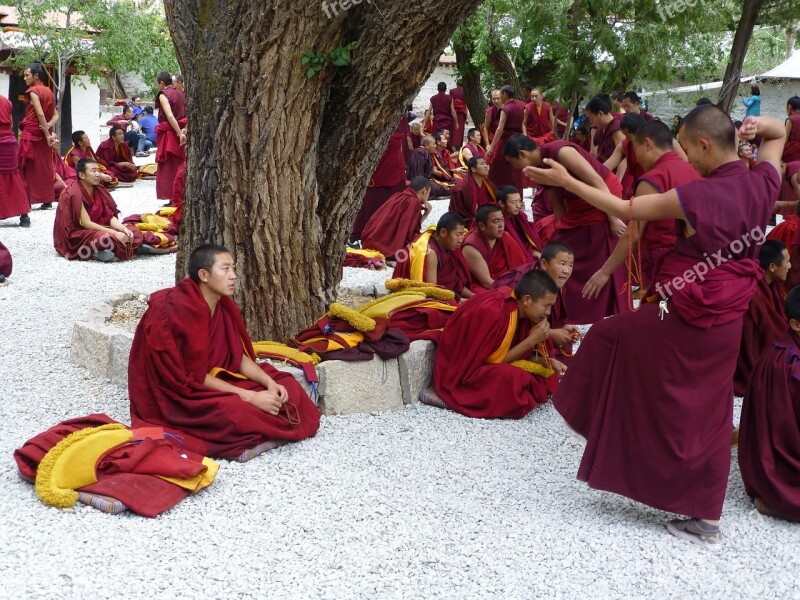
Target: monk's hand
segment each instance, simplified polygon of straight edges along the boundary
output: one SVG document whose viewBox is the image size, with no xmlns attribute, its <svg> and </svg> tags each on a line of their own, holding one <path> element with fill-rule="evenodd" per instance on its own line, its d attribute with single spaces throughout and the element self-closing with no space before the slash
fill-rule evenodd
<svg viewBox="0 0 800 600">
<path fill-rule="evenodd" d="M 113 178 L 107 174 L 105 173 L 101 173 L 100 177 L 103 182 L 105 183 L 110 182 Z"/>
<path fill-rule="evenodd" d="M 566 365 L 559 361 L 555 359 L 551 358 L 550 361 L 552 367 L 554 371 L 559 377 L 559 378 L 563 377 L 567 369 Z"/>
<path fill-rule="evenodd" d="M 600 293 L 610 279 L 609 275 L 605 273 L 600 269 L 590 277 L 590 278 L 584 286 L 582 290 L 582 297 L 588 299 L 595 299 L 599 297 Z"/>
<path fill-rule="evenodd" d="M 111 235 L 121 244 L 125 244 L 129 241 L 130 233 L 131 232 L 114 231 Z"/>
<path fill-rule="evenodd" d="M 251 392 L 251 394 L 244 399 L 252 404 L 257 408 L 269 414 L 278 415 L 283 402 L 279 398 L 275 391 L 267 389 L 259 392 Z"/>
<path fill-rule="evenodd" d="M 275 393 L 281 404 L 285 404 L 289 399 L 287 390 L 284 386 L 273 382 L 267 389 Z"/>
<path fill-rule="evenodd" d="M 535 167 L 524 167 L 523 173 L 538 184 L 547 185 L 555 187 L 564 187 L 571 178 L 571 176 L 565 167 L 556 161 L 549 159 L 544 159 L 545 168 Z"/>
<path fill-rule="evenodd" d="M 550 329 L 549 323 L 546 319 L 542 319 L 539 323 L 532 327 L 527 339 L 531 346 L 531 349 L 538 344 L 545 341 L 549 337 Z"/>
<path fill-rule="evenodd" d="M 741 140 L 753 140 L 757 136 L 758 124 L 758 119 L 753 116 L 748 116 L 742 121 L 742 125 L 739 129 L 739 136 Z"/>
<path fill-rule="evenodd" d="M 610 216 L 608 218 L 609 223 L 609 227 L 612 234 L 617 237 L 622 237 L 625 233 L 627 229 L 627 225 L 623 221 L 616 217 Z"/>
<path fill-rule="evenodd" d="M 560 348 L 561 347 L 572 342 L 572 337 L 569 331 L 564 328 L 559 329 L 551 329 L 549 334 L 552 341 L 555 346 Z"/>
</svg>

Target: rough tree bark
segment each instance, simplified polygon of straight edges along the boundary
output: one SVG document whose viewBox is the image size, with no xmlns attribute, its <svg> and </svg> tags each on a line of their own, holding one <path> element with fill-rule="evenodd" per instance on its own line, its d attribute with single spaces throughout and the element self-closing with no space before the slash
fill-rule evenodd
<svg viewBox="0 0 800 600">
<path fill-rule="evenodd" d="M 730 55 L 723 81 L 723 85 L 717 105 L 728 114 L 737 99 L 742 67 L 763 0 L 744 0 L 742 14 L 735 33 Z"/>
<path fill-rule="evenodd" d="M 468 39 L 466 31 L 462 30 L 453 37 L 453 48 L 456 58 L 458 70 L 462 80 L 466 104 L 476 128 L 484 123 L 487 101 L 482 89 L 480 72 L 472 63 L 474 52 L 474 47 L 472 40 Z"/>
<path fill-rule="evenodd" d="M 202 242 L 224 243 L 234 253 L 239 279 L 238 300 L 253 338 L 280 339 L 312 323 L 335 297 L 348 235 L 371 174 L 404 109 L 433 70 L 441 52 L 455 28 L 477 8 L 481 0 L 463 0 L 455 13 L 446 0 L 347 2 L 352 7 L 343 11 L 344 2 L 301 0 L 165 0 L 166 14 L 186 82 L 189 136 L 186 199 L 176 277 L 184 276 L 189 251 Z M 300 57 L 308 50 L 327 53 L 351 42 L 358 42 L 352 64 L 346 67 L 328 66 L 308 80 Z"/>
<path fill-rule="evenodd" d="M 523 92 L 521 83 L 515 67 L 511 58 L 499 40 L 492 39 L 487 54 L 487 61 L 493 69 L 503 76 L 504 81 L 504 85 L 509 85 L 513 87 L 515 91 L 517 99 L 523 99 Z"/>
</svg>

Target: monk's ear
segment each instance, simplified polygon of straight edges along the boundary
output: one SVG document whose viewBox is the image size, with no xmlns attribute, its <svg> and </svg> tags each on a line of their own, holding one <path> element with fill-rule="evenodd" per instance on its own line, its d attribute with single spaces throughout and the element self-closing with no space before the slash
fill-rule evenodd
<svg viewBox="0 0 800 600">
<path fill-rule="evenodd" d="M 798 333 L 800 333 L 800 322 L 796 319 L 790 319 L 789 323 L 792 330 Z"/>
<path fill-rule="evenodd" d="M 207 283 L 210 275 L 209 271 L 205 270 L 207 269 L 199 269 L 198 272 L 198 277 L 202 283 Z"/>
</svg>

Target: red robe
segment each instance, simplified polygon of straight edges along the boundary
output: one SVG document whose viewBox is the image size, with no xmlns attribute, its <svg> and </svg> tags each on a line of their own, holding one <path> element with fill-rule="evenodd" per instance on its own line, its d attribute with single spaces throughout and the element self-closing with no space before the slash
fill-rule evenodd
<svg viewBox="0 0 800 600">
<path fill-rule="evenodd" d="M 450 139 L 450 146 L 456 148 L 460 148 L 464 142 L 465 126 L 468 115 L 468 111 L 463 88 L 458 86 L 449 91 L 452 98 L 457 117 L 457 121 L 452 128 Z"/>
<path fill-rule="evenodd" d="M 493 140 L 496 130 L 499 125 L 500 113 L 500 109 L 496 108 L 491 102 L 487 108 L 485 114 L 485 123 L 487 136 L 488 140 L 483 140 L 484 144 L 489 144 Z"/>
<path fill-rule="evenodd" d="M 119 163 L 126 162 L 133 164 L 130 148 L 127 143 L 123 142 L 116 146 L 112 139 L 108 138 L 99 145 L 96 154 L 97 160 L 105 166 L 109 173 L 120 181 L 127 182 L 133 182 L 137 180 L 138 176 L 138 169 L 131 170 L 123 169 Z"/>
<path fill-rule="evenodd" d="M 759 498 L 769 508 L 794 519 L 800 519 L 800 424 L 797 419 L 800 412 L 800 335 L 792 331 L 787 331 L 764 351 L 754 371 L 742 405 L 738 450 L 738 460 L 746 492 L 749 496 Z"/>
<path fill-rule="evenodd" d="M 451 111 L 451 106 L 453 102 L 453 98 L 448 94 L 444 92 L 440 92 L 430 98 L 431 105 L 433 110 L 433 121 L 431 134 L 447 129 L 452 135 L 454 123 Z"/>
<path fill-rule="evenodd" d="M 77 175 L 75 170 L 64 162 L 56 151 L 52 149 L 53 160 L 56 174 L 60 179 L 56 179 L 54 183 L 54 201 L 57 202 L 62 192 L 72 183 L 77 180 Z"/>
<path fill-rule="evenodd" d="M 288 389 L 289 401 L 277 416 L 269 414 L 244 401 L 236 394 L 216 391 L 204 385 L 205 376 L 215 367 L 234 373 L 238 371 L 244 352 L 254 359 L 253 347 L 238 308 L 229 298 L 223 297 L 217 306 L 213 318 L 198 285 L 190 279 L 184 279 L 174 287 L 151 294 L 149 307 L 138 326 L 131 349 L 129 367 L 129 387 L 131 418 L 134 427 L 156 425 L 185 437 L 187 448 L 213 456 L 232 458 L 269 440 L 301 440 L 315 435 L 319 425 L 319 412 L 298 382 L 290 375 L 265 364 L 259 365 L 271 378 Z M 249 390 L 263 390 L 261 386 L 249 380 L 226 377 L 228 383 Z"/>
<path fill-rule="evenodd" d="M 156 194 L 158 200 L 170 200 L 177 171 L 185 160 L 184 148 L 180 144 L 179 139 L 162 110 L 159 110 L 158 119 L 158 124 L 155 129 L 157 140 L 156 162 L 158 166 L 156 173 Z M 168 100 L 173 115 L 180 127 L 185 127 L 186 123 L 185 98 L 183 92 L 172 86 L 169 86 L 158 92 L 155 99 L 156 107 L 160 106 L 160 96 L 164 95 Z"/>
<path fill-rule="evenodd" d="M 184 162 L 179 169 L 176 175 L 170 204 L 176 208 L 176 210 L 170 217 L 178 230 L 180 223 L 184 201 L 186 166 L 186 162 Z"/>
<path fill-rule="evenodd" d="M 625 160 L 627 164 L 624 176 L 621 181 L 623 189 L 623 198 L 628 199 L 634 195 L 636 181 L 643 175 L 644 169 L 639 163 L 636 157 L 633 145 L 629 143 L 627 137 L 621 141 Z"/>
<path fill-rule="evenodd" d="M 451 290 L 459 296 L 464 289 L 472 284 L 469 268 L 459 248 L 453 252 L 445 251 L 439 246 L 434 237 L 430 237 L 427 247 L 427 252 L 434 252 L 437 257 L 437 277 L 436 286 Z M 411 259 L 398 261 L 393 272 L 393 278 L 416 279 L 411 276 Z M 424 261 L 421 281 L 427 281 L 427 261 Z M 429 232 L 423 232 L 422 237 Z M 418 242 L 419 237 L 413 241 Z"/>
<path fill-rule="evenodd" d="M 421 204 L 419 199 L 413 190 L 408 188 L 391 197 L 382 207 L 378 209 L 365 226 L 361 238 L 362 247 L 380 252 L 388 258 L 394 256 L 397 251 L 407 247 L 419 234 L 422 221 Z"/>
<path fill-rule="evenodd" d="M 44 134 L 41 130 L 35 110 L 29 98 L 32 93 L 38 96 L 45 120 L 49 121 L 53 117 L 55 110 L 55 102 L 53 94 L 50 89 L 41 84 L 36 84 L 25 91 L 25 115 L 19 126 L 21 132 L 19 141 L 18 156 L 19 171 L 30 204 L 49 203 L 53 201 L 53 186 L 55 178 L 55 173 L 52 157 L 52 152 Z"/>
<path fill-rule="evenodd" d="M 505 185 L 512 185 L 521 191 L 523 187 L 523 175 L 521 170 L 514 169 L 503 154 L 505 143 L 514 135 L 522 132 L 522 125 L 525 105 L 515 99 L 510 99 L 499 111 L 506 114 L 506 118 L 503 131 L 502 138 L 497 142 L 489 159 L 490 170 L 489 179 L 494 188 L 498 189 Z"/>
<path fill-rule="evenodd" d="M 606 162 L 611 156 L 616 148 L 616 144 L 613 138 L 614 134 L 620 131 L 620 125 L 621 121 L 619 117 L 615 117 L 602 129 L 596 129 L 594 139 L 594 143 L 597 148 L 597 158 L 601 164 Z"/>
<path fill-rule="evenodd" d="M 784 147 L 782 158 L 783 163 L 787 163 L 800 160 L 800 112 L 795 112 L 786 119 L 792 124 L 792 129 Z"/>
<path fill-rule="evenodd" d="M 12 103 L 0 94 L 0 220 L 30 213 L 30 206 L 24 185 L 19 173 L 18 160 L 18 149 L 17 140 L 12 131 Z"/>
<path fill-rule="evenodd" d="M 543 100 L 540 111 L 531 101 L 525 107 L 525 112 L 527 116 L 526 133 L 532 139 L 539 145 L 555 140 L 552 124 L 552 110 L 550 104 Z"/>
<path fill-rule="evenodd" d="M 762 278 L 758 285 L 743 319 L 742 337 L 738 359 L 734 376 L 734 395 L 743 397 L 748 384 L 760 356 L 771 344 L 782 336 L 788 325 L 784 309 L 785 297 L 781 292 L 777 280 L 770 285 Z"/>
<path fill-rule="evenodd" d="M 441 336 L 434 361 L 434 387 L 440 398 L 451 408 L 466 416 L 480 418 L 522 418 L 538 405 L 544 403 L 559 383 L 556 374 L 545 380 L 516 367 L 502 362 L 509 349 L 525 338 L 531 329 L 525 318 L 518 315 L 518 302 L 510 288 L 501 288 L 478 295 L 461 304 L 449 319 Z M 526 358 L 531 359 L 532 351 Z"/>
<path fill-rule="evenodd" d="M 658 303 L 646 303 L 638 312 L 626 313 L 598 322 L 590 329 L 552 400 L 569 425 L 588 440 L 577 476 L 592 487 L 623 495 L 662 510 L 705 519 L 720 519 L 730 468 L 730 445 L 733 417 L 733 379 L 744 314 L 758 282 L 757 244 L 750 244 L 699 279 L 685 279 L 681 289 L 670 288 L 667 313 L 660 317 Z M 692 237 L 679 236 L 675 249 L 662 266 L 658 287 L 695 266 L 706 264 L 707 257 L 750 233 L 754 227 L 766 228 L 781 180 L 773 166 L 763 163 L 752 171 L 737 160 L 717 168 L 708 178 L 677 188 L 684 212 L 696 232 Z"/>
<path fill-rule="evenodd" d="M 505 229 L 510 235 L 524 251 L 528 260 L 534 259 L 534 251 L 542 252 L 543 244 L 539 235 L 525 213 L 521 210 L 516 216 L 504 216 L 505 224 Z"/>
<path fill-rule="evenodd" d="M 524 250 L 518 245 L 507 231 L 503 231 L 503 236 L 494 243 L 491 247 L 478 229 L 473 229 L 463 238 L 462 247 L 471 246 L 479 252 L 487 264 L 491 278 L 495 279 L 508 271 L 526 263 L 527 259 Z M 472 291 L 478 293 L 483 292 L 487 289 L 476 282 L 471 285 Z"/>
<path fill-rule="evenodd" d="M 767 236 L 767 240 L 778 240 L 783 242 L 787 247 L 789 253 L 792 266 L 788 274 L 785 282 L 779 282 L 779 286 L 785 296 L 793 288 L 800 285 L 800 216 L 793 215 L 788 217 L 781 223 L 772 229 Z"/>
<path fill-rule="evenodd" d="M 79 181 L 74 181 L 62 194 L 59 200 L 54 226 L 54 246 L 58 253 L 70 260 L 89 260 L 94 252 L 111 249 L 120 260 L 132 257 L 134 252 L 143 242 L 142 232 L 133 225 L 125 226 L 135 235 L 130 245 L 123 245 L 109 233 L 84 228 L 80 225 L 81 207 L 85 208 L 89 217 L 94 223 L 108 227 L 111 219 L 119 216 L 119 211 L 109 192 L 102 186 L 94 187 L 92 199 Z"/>
<path fill-rule="evenodd" d="M 430 153 L 425 148 L 419 147 L 412 152 L 407 165 L 407 177 L 409 181 L 413 180 L 416 176 L 423 176 L 431 182 L 431 197 L 441 197 L 450 195 L 450 189 L 438 183 L 432 179 L 432 174 L 434 167 L 434 162 Z"/>
<path fill-rule="evenodd" d="M 4 275 L 5 277 L 9 277 L 11 275 L 13 268 L 13 260 L 11 255 L 7 248 L 0 242 L 0 274 Z"/>
<path fill-rule="evenodd" d="M 466 228 L 469 229 L 473 226 L 475 213 L 478 206 L 488 203 L 496 203 L 494 191 L 488 180 L 484 180 L 479 188 L 473 176 L 469 174 L 458 181 L 452 191 L 448 211 L 457 213 L 464 219 Z"/>
</svg>

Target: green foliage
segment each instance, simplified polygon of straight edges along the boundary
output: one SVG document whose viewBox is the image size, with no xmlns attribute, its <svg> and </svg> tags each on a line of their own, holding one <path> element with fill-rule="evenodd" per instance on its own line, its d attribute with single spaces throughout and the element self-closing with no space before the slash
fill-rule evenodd
<svg viewBox="0 0 800 600">
<path fill-rule="evenodd" d="M 352 42 L 344 46 L 339 46 L 327 54 L 310 50 L 306 51 L 301 58 L 301 65 L 307 66 L 306 73 L 307 78 L 311 78 L 323 69 L 328 63 L 338 67 L 344 67 L 350 64 L 352 60 L 352 52 L 358 42 Z"/>
</svg>

